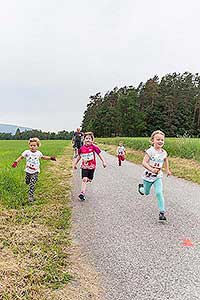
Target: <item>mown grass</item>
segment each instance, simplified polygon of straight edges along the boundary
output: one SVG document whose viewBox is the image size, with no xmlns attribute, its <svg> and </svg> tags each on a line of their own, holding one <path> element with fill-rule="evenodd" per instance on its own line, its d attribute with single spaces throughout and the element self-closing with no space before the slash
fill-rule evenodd
<svg viewBox="0 0 200 300">
<path fill-rule="evenodd" d="M 30 299 L 42 299 L 40 300 L 54 299 L 51 292 L 55 289 L 60 288 L 70 280 L 71 276 L 68 271 L 69 267 L 68 256 L 70 241 L 69 234 L 71 219 L 70 194 L 71 188 L 71 162 L 72 154 L 71 143 L 64 141 L 44 141 L 40 150 L 47 155 L 57 155 L 58 162 L 46 161 L 42 161 L 41 166 L 41 173 L 35 190 L 36 201 L 30 205 L 27 200 L 27 187 L 24 181 L 24 169 L 25 161 L 22 161 L 18 168 L 14 169 L 10 167 L 13 160 L 20 155 L 23 150 L 27 149 L 27 141 L 19 141 L 3 142 L 0 143 L 0 152 L 4 154 L 4 160 L 1 160 L 0 209 L 1 222 L 0 227 L 0 299 L 12 300 L 17 299 L 23 300 Z"/>
<path fill-rule="evenodd" d="M 175 176 L 189 180 L 194 182 L 200 184 L 200 139 L 186 138 L 166 138 L 164 147 L 167 151 L 169 156 L 170 167 L 172 172 Z M 124 142 L 127 152 L 126 159 L 138 164 L 141 164 L 142 160 L 144 156 L 144 150 L 150 147 L 149 138 L 122 138 L 119 137 L 115 138 L 100 138 L 96 139 L 103 149 L 109 152 L 114 155 L 116 155 L 116 148 L 120 141 Z"/>
</svg>

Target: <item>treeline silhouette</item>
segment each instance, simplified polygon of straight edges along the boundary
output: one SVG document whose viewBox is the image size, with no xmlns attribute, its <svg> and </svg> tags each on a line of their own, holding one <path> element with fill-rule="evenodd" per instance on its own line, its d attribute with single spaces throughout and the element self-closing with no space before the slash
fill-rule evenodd
<svg viewBox="0 0 200 300">
<path fill-rule="evenodd" d="M 69 132 L 64 130 L 57 133 L 51 132 L 44 132 L 40 130 L 32 130 L 20 132 L 20 131 L 19 127 L 16 131 L 17 132 L 13 135 L 10 133 L 0 133 L 0 140 L 27 140 L 32 137 L 37 137 L 42 140 L 71 140 L 74 132 Z"/>
<path fill-rule="evenodd" d="M 138 87 L 131 86 L 127 86 L 119 88 L 115 87 L 112 91 L 108 91 L 103 97 L 100 92 L 94 95 L 90 96 L 88 105 L 83 117 L 82 126 L 82 131 L 93 131 L 96 137 L 125 136 L 149 136 L 156 128 L 164 131 L 167 136 L 183 136 L 200 137 L 200 78 L 199 74 L 193 74 L 186 72 L 182 74 L 178 73 L 167 74 L 160 79 L 157 75 L 150 79 L 145 83 L 141 82 Z"/>
</svg>

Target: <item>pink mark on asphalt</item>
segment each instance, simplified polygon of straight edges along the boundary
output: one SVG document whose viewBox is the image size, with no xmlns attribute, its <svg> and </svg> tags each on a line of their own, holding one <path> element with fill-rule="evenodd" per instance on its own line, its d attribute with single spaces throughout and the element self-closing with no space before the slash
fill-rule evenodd
<svg viewBox="0 0 200 300">
<path fill-rule="evenodd" d="M 193 244 L 191 240 L 187 239 L 186 239 L 184 240 L 183 241 L 182 246 L 193 246 Z"/>
</svg>

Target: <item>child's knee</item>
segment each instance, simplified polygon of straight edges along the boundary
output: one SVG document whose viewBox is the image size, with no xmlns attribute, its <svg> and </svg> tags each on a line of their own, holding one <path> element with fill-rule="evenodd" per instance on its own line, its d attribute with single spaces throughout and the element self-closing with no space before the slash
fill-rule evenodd
<svg viewBox="0 0 200 300">
<path fill-rule="evenodd" d="M 82 182 L 87 183 L 88 179 L 87 177 L 83 177 Z"/>
</svg>

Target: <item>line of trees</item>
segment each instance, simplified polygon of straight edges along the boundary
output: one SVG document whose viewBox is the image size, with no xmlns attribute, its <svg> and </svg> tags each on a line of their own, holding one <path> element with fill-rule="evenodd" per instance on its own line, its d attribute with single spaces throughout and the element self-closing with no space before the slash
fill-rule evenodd
<svg viewBox="0 0 200 300">
<path fill-rule="evenodd" d="M 53 132 L 44 132 L 40 130 L 32 130 L 20 132 L 20 131 L 19 127 L 16 131 L 17 132 L 13 135 L 10 133 L 0 133 L 0 140 L 27 140 L 32 137 L 37 137 L 42 140 L 71 140 L 74 132 L 69 132 L 64 130 L 57 133 Z"/>
<path fill-rule="evenodd" d="M 84 113 L 82 124 L 82 131 L 93 131 L 95 135 L 99 137 L 116 136 L 149 136 L 151 132 L 157 129 L 164 131 L 167 136 L 191 136 L 200 137 L 200 78 L 199 74 L 193 74 L 186 72 L 182 74 L 178 73 L 164 75 L 160 81 L 158 75 L 151 78 L 145 83 L 141 82 L 138 87 L 128 86 L 119 88 L 115 87 L 112 91 L 108 91 L 103 97 L 100 92 L 90 97 L 90 100 Z"/>
</svg>

